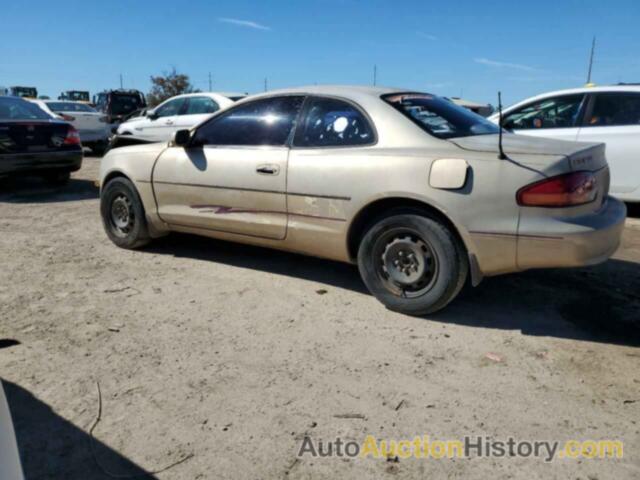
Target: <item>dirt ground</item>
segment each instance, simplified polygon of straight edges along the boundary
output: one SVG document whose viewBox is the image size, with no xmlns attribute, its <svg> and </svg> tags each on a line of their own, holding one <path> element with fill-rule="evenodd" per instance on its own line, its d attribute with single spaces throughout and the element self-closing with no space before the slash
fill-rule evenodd
<svg viewBox="0 0 640 480">
<path fill-rule="evenodd" d="M 187 459 L 155 477 L 161 479 L 373 478 L 528 479 L 640 479 L 640 219 L 629 218 L 621 250 L 606 264 L 586 269 L 534 271 L 485 280 L 477 289 L 467 289 L 446 311 L 428 318 L 414 318 L 387 311 L 367 293 L 353 266 L 176 234 L 135 252 L 118 249 L 104 235 L 99 217 L 96 178 L 99 160 L 90 157 L 66 188 L 50 188 L 36 179 L 4 182 L 0 194 L 0 371 L 12 412 L 27 479 L 107 479 L 104 468 L 117 475 L 139 475 Z M 369 433 L 381 439 L 412 438 L 426 434 L 433 439 L 459 439 L 465 435 L 520 440 L 623 439 L 625 459 L 558 460 L 548 463 L 534 458 L 404 459 L 296 458 L 303 437 L 330 442 L 337 437 L 361 442 Z M 98 411 L 97 381 L 101 388 L 102 414 L 93 445 L 88 434 Z"/>
</svg>

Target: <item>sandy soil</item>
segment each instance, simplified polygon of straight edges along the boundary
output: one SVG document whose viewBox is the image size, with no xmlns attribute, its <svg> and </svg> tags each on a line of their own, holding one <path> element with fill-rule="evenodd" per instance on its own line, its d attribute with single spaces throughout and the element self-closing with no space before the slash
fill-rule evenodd
<svg viewBox="0 0 640 480">
<path fill-rule="evenodd" d="M 113 247 L 101 229 L 95 179 L 99 160 L 89 158 L 66 188 L 51 188 L 36 180 L 11 181 L 0 186 L 0 370 L 14 417 L 27 478 L 84 479 L 110 478 L 96 465 L 88 433 L 98 411 L 97 381 L 101 385 L 103 414 L 96 430 L 95 458 L 113 474 L 126 475 L 156 470 L 191 455 L 186 461 L 155 477 L 162 479 L 354 478 L 577 479 L 639 479 L 640 475 L 640 219 L 629 219 L 622 247 L 608 263 L 588 269 L 537 271 L 486 280 L 479 288 L 469 289 L 443 313 L 422 320 L 389 312 L 365 291 L 355 267 L 182 235 L 169 236 L 142 251 L 132 252 Z M 387 460 L 295 457 L 306 434 L 315 440 L 363 440 L 367 434 L 389 439 L 427 434 L 436 439 L 458 439 L 464 435 L 540 440 L 617 438 L 625 441 L 624 460 L 557 460 L 548 464 L 536 459 Z"/>
</svg>

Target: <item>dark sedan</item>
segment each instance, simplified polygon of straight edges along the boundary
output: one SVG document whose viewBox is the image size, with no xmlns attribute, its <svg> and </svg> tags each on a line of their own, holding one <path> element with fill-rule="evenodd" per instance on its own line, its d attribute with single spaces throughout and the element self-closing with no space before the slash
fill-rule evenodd
<svg viewBox="0 0 640 480">
<path fill-rule="evenodd" d="M 34 104 L 16 97 L 0 96 L 0 176 L 19 174 L 43 176 L 52 183 L 64 183 L 68 181 L 71 172 L 80 169 L 83 156 L 79 134 L 71 124 L 53 118 Z"/>
</svg>

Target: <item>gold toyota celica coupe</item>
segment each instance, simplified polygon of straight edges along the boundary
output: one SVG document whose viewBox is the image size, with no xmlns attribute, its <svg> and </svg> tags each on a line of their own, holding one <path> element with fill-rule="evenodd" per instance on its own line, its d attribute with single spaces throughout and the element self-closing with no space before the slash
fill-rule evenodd
<svg viewBox="0 0 640 480">
<path fill-rule="evenodd" d="M 103 158 L 101 166 L 101 215 L 107 235 L 118 247 L 137 248 L 171 231 L 186 232 L 357 264 L 364 282 L 375 297 L 392 310 L 418 315 L 439 311 L 455 298 L 469 276 L 474 287 L 485 277 L 534 268 L 583 266 L 605 261 L 619 246 L 626 213 L 624 204 L 608 196 L 609 176 L 604 145 L 549 140 L 501 133 L 496 125 L 442 97 L 398 89 L 343 86 L 317 86 L 268 92 L 239 101 L 190 130 L 178 130 L 170 142 L 114 148 Z"/>
</svg>

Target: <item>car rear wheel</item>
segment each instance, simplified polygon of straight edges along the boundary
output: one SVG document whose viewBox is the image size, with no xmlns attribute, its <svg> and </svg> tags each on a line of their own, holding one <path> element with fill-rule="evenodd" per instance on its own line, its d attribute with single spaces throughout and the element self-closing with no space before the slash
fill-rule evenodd
<svg viewBox="0 0 640 480">
<path fill-rule="evenodd" d="M 101 195 L 101 214 L 104 228 L 111 241 L 121 248 L 134 249 L 145 245 L 150 242 L 149 234 L 143 206 L 135 187 L 127 178 L 118 177 L 106 183 Z"/>
<path fill-rule="evenodd" d="M 364 282 L 373 295 L 391 310 L 412 315 L 421 315 L 433 313 L 443 308 L 456 297 L 464 284 L 468 273 L 468 260 L 464 248 L 454 233 L 440 221 L 417 213 L 398 213 L 390 215 L 376 222 L 366 233 L 361 241 L 358 253 L 358 266 Z"/>
</svg>

